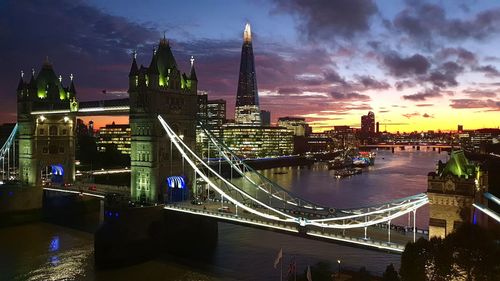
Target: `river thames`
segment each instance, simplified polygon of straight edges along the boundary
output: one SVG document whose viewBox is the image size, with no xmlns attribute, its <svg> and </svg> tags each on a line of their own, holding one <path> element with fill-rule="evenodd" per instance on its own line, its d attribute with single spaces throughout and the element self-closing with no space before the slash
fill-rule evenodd
<svg viewBox="0 0 500 281">
<path fill-rule="evenodd" d="M 283 247 L 284 261 L 284 271 L 288 270 L 288 264 L 293 257 L 297 264 L 297 272 L 302 273 L 308 265 L 313 265 L 321 261 L 329 262 L 336 265 L 337 259 L 341 260 L 341 267 L 357 271 L 363 265 L 372 273 L 380 275 L 388 264 L 392 263 L 399 267 L 399 255 L 392 254 L 303 239 L 273 232 L 220 223 L 218 245 L 212 257 L 199 261 L 185 260 L 166 255 L 157 259 L 137 265 L 118 269 L 99 271 L 95 270 L 93 256 L 93 233 L 46 223 L 35 223 L 25 225 L 0 229 L 0 280 L 177 280 L 181 281 L 202 280 L 279 280 L 280 271 L 273 268 L 273 263 L 279 249 Z M 335 179 L 324 163 L 318 163 L 309 168 L 305 167 L 294 167 L 278 168 L 260 171 L 267 177 L 305 199 L 325 205 L 340 208 L 358 207 L 380 203 L 424 192 L 427 187 L 427 174 L 435 169 L 436 162 L 440 160 L 446 161 L 448 157 L 447 152 L 419 151 L 411 150 L 391 152 L 386 150 L 379 150 L 377 154 L 375 165 L 364 170 L 363 174 L 341 179 Z M 428 208 L 420 208 L 417 214 L 417 227 L 427 229 Z M 406 223 L 406 218 L 401 218 L 397 223 L 402 225 Z"/>
</svg>

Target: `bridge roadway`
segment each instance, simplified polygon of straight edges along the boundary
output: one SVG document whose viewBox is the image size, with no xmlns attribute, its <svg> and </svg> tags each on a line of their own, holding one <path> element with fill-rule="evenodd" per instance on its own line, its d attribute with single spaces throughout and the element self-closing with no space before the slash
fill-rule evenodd
<svg viewBox="0 0 500 281">
<path fill-rule="evenodd" d="M 74 185 L 66 186 L 44 186 L 43 189 L 45 190 L 57 192 L 76 194 L 83 196 L 90 196 L 98 198 L 104 199 L 106 194 L 113 193 L 122 195 L 126 197 L 130 196 L 130 190 L 128 186 L 118 186 L 98 184 L 88 183 L 75 183 Z"/>
<path fill-rule="evenodd" d="M 312 226 L 302 227 L 296 222 L 280 222 L 267 219 L 261 217 L 243 210 L 238 210 L 234 205 L 227 202 L 221 203 L 220 200 L 215 201 L 211 199 L 197 205 L 188 201 L 166 204 L 164 208 L 167 210 L 186 213 L 214 218 L 222 222 L 227 222 L 245 226 L 250 226 L 265 229 L 269 229 L 284 233 L 292 234 L 311 239 L 333 242 L 332 241 L 353 245 L 360 247 L 375 249 L 397 253 L 402 253 L 407 242 L 413 241 L 414 235 L 413 230 L 409 228 L 406 232 L 403 227 L 393 225 L 390 234 L 387 228 L 387 224 L 381 224 L 368 227 L 365 238 L 365 228 L 356 228 L 343 230 L 337 229 L 320 228 Z M 121 194 L 125 197 L 129 196 L 130 192 L 128 186 L 119 186 L 77 183 L 77 184 L 65 187 L 57 186 L 51 187 L 45 186 L 44 190 L 74 194 L 82 196 L 90 196 L 102 199 L 109 193 Z M 415 235 L 416 240 L 421 237 L 427 238 L 427 233 L 419 229 Z"/>
<path fill-rule="evenodd" d="M 387 242 L 389 235 L 387 227 L 371 226 L 367 228 L 367 239 L 364 239 L 365 235 L 364 228 L 347 229 L 343 231 L 338 229 L 324 229 L 310 226 L 302 227 L 297 223 L 293 222 L 279 222 L 266 219 L 242 210 L 237 210 L 234 205 L 224 202 L 224 204 L 210 200 L 200 205 L 196 205 L 189 202 L 179 202 L 170 204 L 166 204 L 164 208 L 167 210 L 205 216 L 217 219 L 219 221 L 232 223 L 241 225 L 273 230 L 285 233 L 292 234 L 311 239 L 344 243 L 361 247 L 375 249 L 397 253 L 403 252 L 407 242 L 413 241 L 414 236 L 412 231 L 407 232 L 395 230 L 390 230 L 390 242 Z M 424 232 L 418 231 L 416 235 L 416 239 L 422 237 L 427 238 Z M 222 206 L 228 207 L 226 210 L 222 210 Z"/>
</svg>

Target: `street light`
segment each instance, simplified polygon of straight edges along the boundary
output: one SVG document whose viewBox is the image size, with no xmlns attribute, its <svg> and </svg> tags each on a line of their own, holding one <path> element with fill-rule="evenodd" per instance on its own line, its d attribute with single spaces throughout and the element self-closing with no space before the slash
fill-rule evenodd
<svg viewBox="0 0 500 281">
<path fill-rule="evenodd" d="M 338 276 L 340 276 L 340 268 L 341 260 L 339 259 L 337 260 L 338 266 Z"/>
</svg>

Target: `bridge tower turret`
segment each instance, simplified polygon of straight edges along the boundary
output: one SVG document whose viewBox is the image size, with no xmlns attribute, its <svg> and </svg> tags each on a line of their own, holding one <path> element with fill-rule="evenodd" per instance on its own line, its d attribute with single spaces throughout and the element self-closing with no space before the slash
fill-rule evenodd
<svg viewBox="0 0 500 281">
<path fill-rule="evenodd" d="M 47 59 L 36 77 L 33 69 L 29 84 L 20 81 L 17 92 L 19 136 L 19 178 L 22 183 L 29 186 L 42 186 L 42 177 L 56 184 L 71 183 L 75 181 L 75 138 L 74 138 L 76 119 L 74 112 L 77 108 L 76 91 L 72 77 L 70 87 L 64 87 L 62 83 L 62 77 L 55 74 L 52 64 Z M 47 114 L 43 112 L 56 110 L 62 112 L 55 114 Z"/>
<path fill-rule="evenodd" d="M 137 69 L 137 78 L 135 78 L 137 61 L 132 61 L 129 91 L 130 101 L 131 153 L 131 199 L 137 202 L 154 203 L 162 201 L 167 187 L 167 176 L 183 176 L 189 184 L 192 172 L 187 166 L 182 164 L 181 155 L 172 148 L 170 142 L 157 118 L 159 114 L 169 123 L 190 147 L 194 148 L 196 133 L 195 129 L 196 125 L 197 101 L 196 86 L 186 82 L 179 70 L 167 39 L 163 38 L 159 43 L 158 47 L 154 53 L 149 66 Z"/>
</svg>

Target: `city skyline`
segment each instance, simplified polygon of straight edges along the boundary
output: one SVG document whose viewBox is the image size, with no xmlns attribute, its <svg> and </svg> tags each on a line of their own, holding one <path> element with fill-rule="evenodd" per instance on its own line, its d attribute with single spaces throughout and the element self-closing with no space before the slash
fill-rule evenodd
<svg viewBox="0 0 500 281">
<path fill-rule="evenodd" d="M 406 123 L 410 125 L 388 126 L 387 131 L 455 130 L 460 123 L 467 129 L 498 127 L 500 106 L 498 91 L 500 87 L 500 53 L 495 48 L 500 40 L 500 9 L 497 3 L 482 1 L 469 5 L 466 1 L 442 4 L 398 1 L 389 7 L 380 1 L 330 1 L 322 5 L 305 6 L 299 1 L 273 1 L 225 3 L 225 10 L 200 2 L 191 2 L 184 5 L 173 3 L 169 9 L 179 11 L 167 17 L 154 7 L 161 4 L 156 1 L 138 4 L 127 1 L 110 1 L 70 2 L 62 1 L 21 3 L 7 1 L 0 5 L 3 21 L 0 27 L 11 32 L 1 34 L 9 44 L 0 47 L 0 55 L 2 59 L 0 93 L 3 98 L 1 122 L 12 122 L 15 118 L 15 92 L 20 69 L 28 76 L 32 67 L 37 71 L 47 55 L 58 73 L 63 74 L 63 82 L 69 83 L 69 74 L 73 73 L 80 100 L 115 98 L 125 94 L 132 50 L 138 49 L 138 62 L 147 65 L 154 46 L 165 31 L 181 69 L 187 72 L 191 55 L 195 56 L 200 89 L 208 91 L 211 99 L 224 98 L 227 102 L 231 119 L 238 81 L 238 71 L 243 26 L 248 22 L 252 25 L 256 71 L 261 109 L 272 111 L 273 122 L 283 116 L 303 116 L 317 132 L 337 125 L 359 126 L 361 116 L 372 110 L 380 123 Z M 126 117 L 113 117 L 95 125 L 100 127 L 113 120 L 117 123 L 127 122 Z M 55 12 L 39 18 L 47 10 Z M 35 25 L 28 18 L 37 19 Z"/>
</svg>

